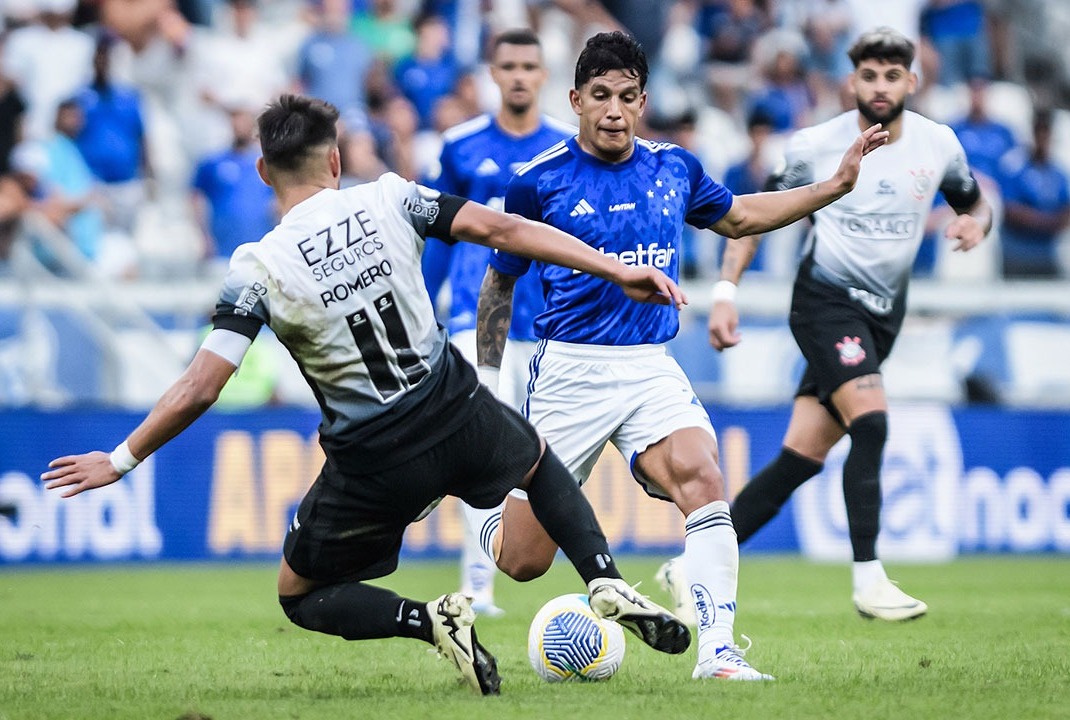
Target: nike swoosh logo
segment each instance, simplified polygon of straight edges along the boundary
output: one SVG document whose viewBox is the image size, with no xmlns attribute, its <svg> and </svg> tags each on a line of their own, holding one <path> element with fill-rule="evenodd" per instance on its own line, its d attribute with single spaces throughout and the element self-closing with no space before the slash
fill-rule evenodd
<svg viewBox="0 0 1070 720">
<path fill-rule="evenodd" d="M 396 618 L 396 622 L 400 623 L 402 619 L 403 615 L 404 603 L 400 603 L 398 609 Z"/>
</svg>

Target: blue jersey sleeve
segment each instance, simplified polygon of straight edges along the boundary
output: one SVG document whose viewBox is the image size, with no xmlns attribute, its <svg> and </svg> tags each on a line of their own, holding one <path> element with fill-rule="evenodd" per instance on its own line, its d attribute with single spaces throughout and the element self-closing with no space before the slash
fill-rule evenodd
<svg viewBox="0 0 1070 720">
<path fill-rule="evenodd" d="M 721 219 L 731 208 L 733 201 L 733 195 L 725 186 L 715 181 L 705 172 L 697 158 L 684 149 L 683 157 L 688 170 L 691 188 L 690 201 L 685 219 L 688 224 L 701 228 L 707 228 Z"/>
<path fill-rule="evenodd" d="M 505 212 L 518 214 L 528 219 L 541 222 L 542 214 L 538 198 L 537 185 L 530 173 L 517 175 L 512 178 L 507 186 L 504 205 Z M 495 250 L 490 261 L 490 266 L 501 273 L 516 276 L 523 275 L 531 265 L 530 259 Z"/>
</svg>

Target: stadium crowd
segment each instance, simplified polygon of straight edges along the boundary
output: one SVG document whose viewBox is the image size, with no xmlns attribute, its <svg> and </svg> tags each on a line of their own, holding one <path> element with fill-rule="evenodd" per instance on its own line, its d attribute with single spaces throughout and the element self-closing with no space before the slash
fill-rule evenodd
<svg viewBox="0 0 1070 720">
<path fill-rule="evenodd" d="M 923 80 L 914 107 L 954 128 L 1001 216 L 991 277 L 1048 278 L 1067 275 L 1059 244 L 1070 217 L 1066 162 L 1068 150 L 1054 141 L 1067 123 L 1060 66 L 1043 68 L 1016 40 L 1015 24 L 1058 11 L 1058 3 L 938 0 L 876 4 L 844 0 L 319 0 L 7 0 L 0 60 L 0 273 L 15 274 L 27 263 L 61 276 L 89 267 L 112 278 L 169 278 L 216 272 L 237 245 L 257 239 L 277 221 L 272 196 L 256 174 L 255 113 L 281 91 L 298 91 L 328 100 L 342 110 L 345 182 L 369 181 L 389 169 L 409 179 L 434 182 L 443 130 L 489 109 L 498 101 L 485 72 L 484 49 L 494 33 L 514 26 L 535 26 L 543 40 L 551 79 L 544 91 L 546 112 L 574 123 L 567 101 L 571 62 L 581 42 L 595 30 L 623 28 L 637 36 L 653 60 L 649 109 L 639 135 L 676 142 L 694 151 L 729 188 L 742 194 L 760 188 L 789 133 L 840 112 L 848 41 L 870 25 L 887 24 L 922 42 L 916 69 Z M 792 228 L 786 238 L 764 243 L 753 269 L 784 279 L 792 274 L 802 233 Z M 689 237 L 682 270 L 684 279 L 716 275 L 716 245 Z M 938 228 L 952 213 L 937 211 L 914 273 L 932 276 L 938 263 Z"/>
</svg>

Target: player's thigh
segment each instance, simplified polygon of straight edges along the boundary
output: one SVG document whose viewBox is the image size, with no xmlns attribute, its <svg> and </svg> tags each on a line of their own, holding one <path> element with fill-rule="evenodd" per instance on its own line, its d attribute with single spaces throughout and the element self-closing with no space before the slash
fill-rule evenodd
<svg viewBox="0 0 1070 720">
<path fill-rule="evenodd" d="M 849 428 L 855 419 L 863 415 L 875 412 L 887 412 L 888 408 L 887 398 L 883 385 L 882 376 L 878 373 L 853 378 L 842 385 L 834 391 L 831 397 L 831 401 L 843 421 L 844 426 Z"/>
<path fill-rule="evenodd" d="M 686 515 L 711 502 L 726 499 L 723 477 L 719 468 L 717 443 L 713 435 L 699 427 L 685 427 L 677 430 L 649 447 L 638 456 L 633 466 L 633 475 L 649 494 L 660 499 L 669 499 Z"/>
<path fill-rule="evenodd" d="M 661 498 L 673 498 L 685 484 L 691 486 L 690 494 L 696 493 L 695 485 L 721 484 L 718 462 L 716 435 L 708 415 L 676 361 L 667 355 L 648 358 L 634 366 L 634 378 L 622 381 L 621 393 L 633 399 L 636 407 L 612 438 L 612 442 L 629 462 L 634 476 L 648 494 Z"/>
<path fill-rule="evenodd" d="M 879 374 L 883 348 L 871 323 L 862 311 L 842 304 L 830 304 L 825 310 L 802 313 L 793 312 L 789 325 L 808 366 L 805 379 L 810 383 L 819 401 L 829 405 L 834 392 L 846 383 L 865 376 Z"/>
<path fill-rule="evenodd" d="M 828 453 L 844 434 L 843 427 L 824 405 L 820 403 L 816 396 L 800 395 L 795 398 L 791 418 L 782 444 L 797 454 L 818 462 L 824 462 Z"/>
<path fill-rule="evenodd" d="M 494 398 L 487 388 L 480 385 L 472 399 L 476 406 L 465 426 L 447 439 L 448 451 L 443 453 L 440 466 L 426 471 L 439 473 L 449 478 L 445 492 L 460 498 L 473 507 L 480 508 L 495 507 L 502 503 L 509 492 L 522 485 L 542 455 L 544 445 L 534 427 L 520 413 Z"/>
<path fill-rule="evenodd" d="M 370 579 L 387 575 L 396 569 L 404 531 L 413 516 L 404 509 L 392 506 L 372 493 L 365 493 L 359 478 L 343 478 L 328 463 L 300 503 L 284 540 L 284 560 L 295 576 L 320 584 Z M 398 498 L 416 497 L 399 485 Z"/>
<path fill-rule="evenodd" d="M 606 364 L 536 351 L 531 362 L 530 392 L 524 407 L 527 417 L 579 483 L 585 482 L 607 441 L 632 411 L 633 402 L 620 388 L 614 375 L 606 372 Z"/>
</svg>

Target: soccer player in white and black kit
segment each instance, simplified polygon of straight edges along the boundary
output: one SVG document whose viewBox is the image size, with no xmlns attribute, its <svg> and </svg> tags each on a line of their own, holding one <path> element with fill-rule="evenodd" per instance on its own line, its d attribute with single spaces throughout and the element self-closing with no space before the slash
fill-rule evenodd
<svg viewBox="0 0 1070 720">
<path fill-rule="evenodd" d="M 320 441 L 327 457 L 321 473 L 300 504 L 287 532 L 278 582 L 279 600 L 288 617 L 301 627 L 351 640 L 405 636 L 430 642 L 458 668 L 467 684 L 482 694 L 497 694 L 500 685 L 494 657 L 477 642 L 471 598 L 452 592 L 430 602 L 414 601 L 364 581 L 389 575 L 396 568 L 404 529 L 447 494 L 479 507 L 495 506 L 515 487 L 525 487 L 536 515 L 586 580 L 595 612 L 628 628 L 657 650 L 679 654 L 690 645 L 690 633 L 672 614 L 638 595 L 621 579 L 592 510 L 565 467 L 517 412 L 494 399 L 437 324 L 419 268 L 425 237 L 458 238 L 558 263 L 611 280 L 635 300 L 675 304 L 684 301 L 678 287 L 659 270 L 627 266 L 600 254 L 562 232 L 388 175 L 373 182 L 339 191 L 341 167 L 336 134 L 337 110 L 326 102 L 287 94 L 269 106 L 258 119 L 263 156 L 257 163 L 262 178 L 275 190 L 283 216 L 279 225 L 258 242 L 241 245 L 233 254 L 214 317 L 214 327 L 182 377 L 168 390 L 137 429 L 110 454 L 99 452 L 57 458 L 42 476 L 49 489 L 65 487 L 64 498 L 114 482 L 209 409 L 263 324 L 268 324 L 296 360 L 321 405 Z"/>
<path fill-rule="evenodd" d="M 739 552 L 718 463 L 717 441 L 710 419 L 677 363 L 668 355 L 665 344 L 679 330 L 678 310 L 666 307 L 647 312 L 600 278 L 539 262 L 533 264 L 546 290 L 546 308 L 534 321 L 540 341 L 531 361 L 525 412 L 580 482 L 585 481 L 607 441 L 613 443 L 629 463 L 635 478 L 650 496 L 673 502 L 685 517 L 684 560 L 690 579 L 687 603 L 698 616 L 698 660 L 692 674 L 695 679 L 772 680 L 748 664 L 734 638 Z M 851 189 L 864 155 L 887 139 L 879 126 L 853 132 L 839 162 L 817 183 L 781 192 L 734 196 L 706 174 L 695 156 L 679 146 L 637 139 L 634 130 L 645 107 L 648 67 L 644 51 L 632 37 L 616 31 L 590 37 L 577 62 L 570 102 L 579 119 L 578 135 L 552 147 L 516 173 L 506 193 L 505 210 L 561 228 L 607 256 L 636 267 L 661 267 L 674 278 L 679 271 L 681 234 L 686 223 L 736 237 L 789 224 L 840 197 Z M 536 577 L 552 564 L 555 546 L 535 522 L 524 500 L 512 494 L 500 513 L 486 511 L 485 549 L 506 573 L 517 579 Z M 504 351 L 504 335 L 495 330 L 509 318 L 514 283 L 533 263 L 502 250 L 493 256 L 480 295 L 477 331 L 480 370 L 491 383 Z"/>
<path fill-rule="evenodd" d="M 787 146 L 784 170 L 770 179 L 775 190 L 797 186 L 822 176 L 835 164 L 857 130 L 879 121 L 890 133 L 889 143 L 866 160 L 853 192 L 814 214 L 808 247 L 795 281 L 789 325 L 807 363 L 780 454 L 748 483 L 732 505 L 732 514 L 741 544 L 775 516 L 794 490 L 821 470 L 828 452 L 845 433 L 852 444 L 843 469 L 843 487 L 853 554 L 853 602 L 861 616 L 894 621 L 922 616 L 927 604 L 904 593 L 888 579 L 876 552 L 881 503 L 880 468 L 887 432 L 887 402 L 880 372 L 903 322 L 908 281 L 935 194 L 940 190 L 958 215 L 945 232 L 957 250 L 968 250 L 979 244 L 991 227 L 991 211 L 970 171 L 963 149 L 951 129 L 903 108 L 918 79 L 910 70 L 915 50 L 911 41 L 893 29 L 880 28 L 862 35 L 848 52 L 855 69 L 850 77 L 858 108 L 795 134 Z M 709 322 L 711 344 L 720 351 L 739 343 L 738 313 L 732 300 L 741 275 L 753 256 L 757 237 L 728 242 Z"/>
</svg>

